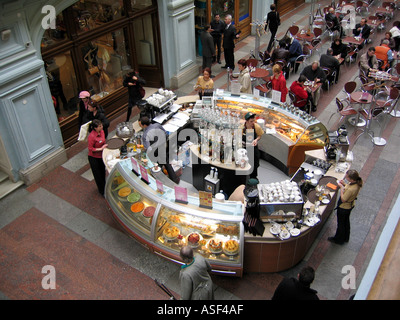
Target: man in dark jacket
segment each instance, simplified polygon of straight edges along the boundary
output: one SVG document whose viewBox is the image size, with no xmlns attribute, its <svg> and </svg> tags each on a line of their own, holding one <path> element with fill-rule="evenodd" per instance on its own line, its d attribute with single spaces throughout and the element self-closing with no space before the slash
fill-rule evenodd
<svg viewBox="0 0 400 320">
<path fill-rule="evenodd" d="M 223 40 L 223 44 L 225 59 L 226 64 L 221 68 L 227 68 L 229 67 L 232 71 L 235 68 L 234 57 L 235 40 L 240 36 L 236 33 L 236 29 L 232 23 L 232 16 L 228 14 L 225 18 L 225 27 L 223 35 L 224 35 Z"/>
<path fill-rule="evenodd" d="M 142 78 L 139 75 L 139 73 L 134 71 L 135 72 L 128 73 L 125 78 L 123 82 L 123 86 L 128 88 L 129 101 L 128 106 L 127 117 L 126 122 L 129 122 L 130 117 L 132 112 L 132 108 L 137 105 L 138 102 L 143 98 L 141 93 L 141 89 L 145 84 L 146 86 L 146 81 Z"/>
<path fill-rule="evenodd" d="M 356 24 L 355 29 L 353 29 L 353 35 L 356 37 L 360 37 L 365 40 L 364 41 L 360 46 L 359 44 L 359 49 L 361 49 L 364 45 L 368 39 L 371 31 L 371 28 L 366 24 L 367 20 L 364 18 L 362 18 L 360 22 L 361 23 Z"/>
<path fill-rule="evenodd" d="M 335 76 L 331 76 L 330 81 L 335 81 L 335 83 L 337 83 L 340 69 L 340 64 L 339 60 L 335 57 L 333 55 L 333 50 L 332 48 L 328 48 L 326 54 L 321 55 L 320 62 L 320 66 L 322 67 L 329 68 L 330 70 L 335 72 Z"/>
<path fill-rule="evenodd" d="M 201 34 L 202 51 L 203 60 L 202 69 L 209 68 L 211 69 L 213 58 L 214 56 L 215 58 L 215 49 L 213 37 L 211 35 L 211 30 L 212 30 L 210 25 L 207 25 L 204 30 Z"/>
<path fill-rule="evenodd" d="M 314 61 L 312 64 L 304 68 L 300 75 L 302 75 L 306 76 L 306 78 L 310 81 L 314 81 L 315 83 L 316 84 L 321 83 L 325 83 L 326 79 L 326 75 L 325 73 L 319 65 L 319 61 Z M 313 99 L 314 103 L 313 110 L 311 111 L 315 112 L 319 100 L 321 88 L 320 86 L 318 89 L 313 92 Z"/>
<path fill-rule="evenodd" d="M 270 7 L 270 11 L 267 16 L 265 27 L 265 32 L 269 27 L 270 33 L 271 31 L 271 36 L 267 49 L 268 52 L 270 52 L 274 40 L 279 26 L 280 24 L 280 18 L 279 14 L 276 10 L 276 5 L 271 3 Z"/>
<path fill-rule="evenodd" d="M 281 40 L 279 43 L 279 47 L 273 50 L 271 57 L 271 59 L 272 63 L 276 63 L 277 60 L 283 60 L 286 62 L 288 62 L 289 55 L 289 51 L 286 48 L 286 44 L 284 40 Z"/>
<path fill-rule="evenodd" d="M 298 279 L 292 278 L 288 279 L 288 278 L 283 279 L 276 289 L 274 294 L 272 300 L 290 301 L 301 300 L 319 300 L 319 298 L 316 291 L 310 288 L 310 286 L 314 279 L 315 275 L 313 268 L 309 267 L 304 267 L 298 275 Z"/>
<path fill-rule="evenodd" d="M 215 46 L 217 47 L 216 56 L 216 60 L 220 65 L 221 63 L 221 41 L 225 26 L 224 22 L 220 20 L 220 15 L 216 14 L 214 19 L 211 23 L 211 34 L 213 38 L 214 44 L 214 48 Z M 212 62 L 215 62 L 215 58 L 214 61 Z"/>
</svg>

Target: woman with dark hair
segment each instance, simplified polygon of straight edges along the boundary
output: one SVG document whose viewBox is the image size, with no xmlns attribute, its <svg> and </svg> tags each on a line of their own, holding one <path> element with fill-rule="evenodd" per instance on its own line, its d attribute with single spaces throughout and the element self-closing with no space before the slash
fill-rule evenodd
<svg viewBox="0 0 400 320">
<path fill-rule="evenodd" d="M 271 3 L 270 7 L 270 11 L 271 10 L 267 15 L 265 27 L 265 32 L 269 28 L 271 35 L 270 41 L 267 48 L 267 52 L 270 52 L 274 40 L 279 26 L 280 24 L 280 19 L 279 14 L 276 10 L 276 5 Z"/>
<path fill-rule="evenodd" d="M 240 92 L 252 94 L 252 89 L 251 78 L 249 70 L 247 66 L 246 61 L 245 59 L 240 59 L 238 62 L 238 68 L 240 72 L 238 79 L 240 84 Z"/>
<path fill-rule="evenodd" d="M 88 118 L 89 113 L 88 108 L 88 106 L 91 101 L 91 96 L 89 92 L 87 91 L 81 91 L 79 94 L 79 100 L 80 98 L 79 105 L 79 110 L 78 119 L 79 127 L 80 127 L 84 124 L 90 121 Z"/>
<path fill-rule="evenodd" d="M 88 117 L 89 121 L 93 121 L 93 120 L 97 119 L 101 121 L 103 125 L 103 129 L 105 136 L 106 139 L 108 135 L 108 128 L 110 124 L 109 120 L 106 117 L 103 109 L 97 102 L 93 101 L 91 101 L 88 105 L 88 109 L 89 113 Z"/>
<path fill-rule="evenodd" d="M 363 181 L 359 174 L 356 170 L 349 170 L 346 174 L 344 179 L 339 182 L 338 184 L 340 188 L 340 195 L 337 207 L 337 228 L 336 233 L 334 237 L 329 237 L 328 240 L 334 243 L 338 244 L 342 244 L 349 241 L 350 233 L 350 214 L 355 205 L 355 201 L 363 185 Z"/>
<path fill-rule="evenodd" d="M 336 38 L 335 38 L 331 45 L 331 48 L 333 51 L 332 55 L 336 57 L 337 58 L 341 58 L 345 59 L 347 55 L 347 45 L 343 44 L 342 39 L 338 37 Z"/>
<path fill-rule="evenodd" d="M 106 169 L 102 157 L 103 150 L 107 147 L 106 141 L 103 129 L 103 125 L 101 121 L 96 119 L 91 122 L 90 129 L 91 131 L 88 137 L 88 159 L 99 193 L 104 196 L 106 177 Z"/>
<path fill-rule="evenodd" d="M 204 94 L 209 92 L 213 90 L 214 86 L 214 82 L 211 78 L 211 69 L 207 67 L 203 71 L 203 75 L 198 77 L 196 85 L 195 84 L 194 88 L 198 92 L 200 100 Z"/>
<path fill-rule="evenodd" d="M 127 116 L 126 122 L 129 122 L 130 117 L 132 112 L 132 108 L 137 105 L 140 100 L 142 100 L 143 96 L 143 89 L 142 87 L 146 85 L 146 81 L 142 78 L 140 77 L 138 72 L 134 71 L 135 72 L 128 73 L 125 78 L 123 82 L 123 86 L 128 88 L 128 92 L 129 98 Z"/>
</svg>

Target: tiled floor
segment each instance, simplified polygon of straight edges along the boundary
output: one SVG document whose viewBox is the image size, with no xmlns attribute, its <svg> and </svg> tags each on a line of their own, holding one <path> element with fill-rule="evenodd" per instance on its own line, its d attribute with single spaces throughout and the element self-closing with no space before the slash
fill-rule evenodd
<svg viewBox="0 0 400 320">
<path fill-rule="evenodd" d="M 87 160 L 86 144 L 80 142 L 68 150 L 69 161 L 55 170 L 37 183 L 27 188 L 23 187 L 0 201 L 0 298 L 7 299 L 168 299 L 165 293 L 156 286 L 153 279 L 158 279 L 179 296 L 179 267 L 152 254 L 125 233 L 112 218 L 104 199 L 98 195 Z M 335 215 L 330 217 L 303 261 L 293 268 L 284 272 L 268 274 L 245 273 L 243 278 L 213 277 L 216 288 L 216 299 L 251 299 L 268 300 L 283 277 L 295 276 L 303 266 L 310 265 L 316 269 L 316 278 L 312 286 L 317 290 L 321 300 L 348 299 L 357 290 L 346 290 L 341 287 L 343 265 L 355 266 L 358 286 L 363 276 L 388 216 L 399 194 L 400 176 L 400 150 L 398 146 L 400 127 L 396 118 L 389 118 L 383 136 L 389 141 L 385 147 L 377 147 L 364 135 L 354 144 L 357 134 L 352 127 L 348 126 L 354 157 L 353 168 L 359 170 L 365 183 L 351 216 L 352 232 L 350 242 L 342 246 L 332 244 L 326 240 L 336 229 Z M 330 129 L 336 128 L 339 117 L 335 115 L 329 123 L 326 123 L 332 113 L 336 113 L 336 106 L 333 101 L 336 96 L 344 97 L 342 90 L 344 83 L 358 75 L 356 64 L 342 69 L 341 82 L 322 94 L 316 115 Z M 282 36 L 293 21 L 301 25 L 307 25 L 310 4 L 305 4 L 283 18 L 278 38 Z M 43 290 L 42 285 L 42 268 L 47 265 L 55 266 L 56 273 L 56 290 Z M 281 178 L 283 173 L 263 161 L 259 176 L 261 181 L 273 181 Z M 247 56 L 254 47 L 254 37 L 249 37 L 238 43 L 235 55 L 236 60 Z M 212 67 L 216 87 L 226 87 L 226 71 L 217 64 Z M 195 79 L 176 91 L 180 96 L 192 94 Z M 378 33 L 373 44 L 382 38 L 384 33 Z M 290 77 L 288 85 L 297 78 L 298 74 Z M 122 121 L 122 117 L 113 121 L 112 126 Z M 264 47 L 269 37 L 264 37 L 261 43 Z M 321 1 L 321 7 L 330 1 Z M 374 125 L 375 132 L 379 132 L 379 127 Z M 322 51 L 328 47 L 329 40 Z"/>
</svg>

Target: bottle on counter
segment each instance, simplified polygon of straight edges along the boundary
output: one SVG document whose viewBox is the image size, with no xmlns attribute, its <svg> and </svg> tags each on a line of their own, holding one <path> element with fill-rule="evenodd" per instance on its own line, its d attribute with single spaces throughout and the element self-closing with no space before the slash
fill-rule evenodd
<svg viewBox="0 0 400 320">
<path fill-rule="evenodd" d="M 218 178 L 218 169 L 215 168 L 214 177 L 215 180 L 219 179 Z"/>
<path fill-rule="evenodd" d="M 214 167 L 211 167 L 211 169 L 209 175 L 211 179 L 214 179 Z"/>
<path fill-rule="evenodd" d="M 224 151 L 225 147 L 223 138 L 221 135 L 220 144 L 220 162 L 223 163 L 225 162 L 225 149 Z"/>
</svg>

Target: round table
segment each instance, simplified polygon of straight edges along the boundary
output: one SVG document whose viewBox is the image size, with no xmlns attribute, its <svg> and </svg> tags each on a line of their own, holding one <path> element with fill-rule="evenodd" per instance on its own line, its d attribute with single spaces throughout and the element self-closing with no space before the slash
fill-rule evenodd
<svg viewBox="0 0 400 320">
<path fill-rule="evenodd" d="M 372 101 L 373 96 L 369 93 L 365 92 L 361 92 L 357 91 L 359 92 L 352 92 L 350 96 L 351 100 L 358 104 L 370 104 Z M 348 120 L 351 125 L 359 127 L 362 127 L 366 125 L 366 121 L 364 119 L 360 119 L 359 114 L 358 113 L 357 117 L 352 117 Z M 362 99 L 364 94 L 365 96 L 366 99 Z"/>
<path fill-rule="evenodd" d="M 250 72 L 250 76 L 253 78 L 264 78 L 268 76 L 269 75 L 269 71 L 266 69 L 260 68 L 256 68 L 255 71 Z"/>
</svg>

